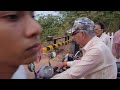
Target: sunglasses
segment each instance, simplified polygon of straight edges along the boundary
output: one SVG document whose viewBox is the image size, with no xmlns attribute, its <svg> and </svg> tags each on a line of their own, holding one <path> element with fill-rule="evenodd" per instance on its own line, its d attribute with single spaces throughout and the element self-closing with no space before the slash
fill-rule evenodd
<svg viewBox="0 0 120 90">
<path fill-rule="evenodd" d="M 80 30 L 76 31 L 75 30 L 72 34 L 72 36 L 76 36 L 75 35 L 80 32 Z"/>
</svg>

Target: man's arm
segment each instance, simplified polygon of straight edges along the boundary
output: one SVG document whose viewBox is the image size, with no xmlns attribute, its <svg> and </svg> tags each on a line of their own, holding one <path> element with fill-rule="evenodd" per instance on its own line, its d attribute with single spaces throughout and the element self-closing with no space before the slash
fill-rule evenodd
<svg viewBox="0 0 120 90">
<path fill-rule="evenodd" d="M 91 72 L 91 70 L 97 67 L 97 65 L 99 65 L 102 61 L 103 57 L 101 53 L 98 49 L 94 49 L 90 50 L 87 52 L 85 54 L 81 59 L 81 60 L 76 63 L 70 67 L 70 68 L 63 72 L 54 76 L 52 79 L 77 79 L 82 78 L 86 75 Z"/>
</svg>

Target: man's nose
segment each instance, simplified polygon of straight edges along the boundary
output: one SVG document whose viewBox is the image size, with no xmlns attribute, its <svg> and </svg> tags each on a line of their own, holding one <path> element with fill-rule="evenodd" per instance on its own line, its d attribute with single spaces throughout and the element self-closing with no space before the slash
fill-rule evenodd
<svg viewBox="0 0 120 90">
<path fill-rule="evenodd" d="M 26 36 L 29 37 L 35 36 L 40 34 L 42 30 L 41 26 L 37 21 L 32 18 L 28 20 L 27 25 L 26 32 Z"/>
</svg>

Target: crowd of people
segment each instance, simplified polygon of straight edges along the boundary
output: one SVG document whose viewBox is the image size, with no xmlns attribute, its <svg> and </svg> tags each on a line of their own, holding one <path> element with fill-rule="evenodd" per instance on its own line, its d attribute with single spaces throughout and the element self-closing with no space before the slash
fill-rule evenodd
<svg viewBox="0 0 120 90">
<path fill-rule="evenodd" d="M 83 55 L 81 59 L 79 60 L 70 61 L 64 62 L 59 62 L 54 65 L 60 68 L 61 68 L 65 66 L 69 66 L 71 68 L 69 68 L 65 71 L 52 77 L 51 79 L 116 79 L 117 77 L 117 67 L 116 63 L 117 61 L 120 57 L 120 40 L 119 36 L 120 32 L 120 28 L 119 26 L 119 30 L 115 33 L 113 41 L 112 49 L 111 51 L 110 42 L 110 38 L 107 34 L 103 33 L 105 32 L 105 28 L 103 23 L 99 22 L 95 23 L 90 19 L 86 17 L 80 17 L 82 18 L 77 18 L 74 22 L 73 26 L 69 31 L 72 35 L 73 40 L 78 44 L 82 51 Z M 25 74 L 24 67 L 23 69 L 22 65 L 27 65 L 33 62 L 38 61 L 41 59 L 41 53 L 40 34 L 42 30 L 42 29 L 39 23 L 34 19 L 33 14 L 35 12 L 29 11 L 0 11 L 0 41 L 2 42 L 0 45 L 0 79 L 27 79 L 26 75 L 21 74 Z"/>
</svg>

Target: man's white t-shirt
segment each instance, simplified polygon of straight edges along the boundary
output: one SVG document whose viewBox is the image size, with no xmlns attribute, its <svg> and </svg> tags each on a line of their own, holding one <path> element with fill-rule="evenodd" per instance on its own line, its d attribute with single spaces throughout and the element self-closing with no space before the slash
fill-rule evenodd
<svg viewBox="0 0 120 90">
<path fill-rule="evenodd" d="M 111 43 L 110 38 L 107 34 L 103 33 L 100 37 L 100 38 L 111 50 Z"/>
<path fill-rule="evenodd" d="M 27 75 L 25 71 L 24 65 L 20 65 L 17 70 L 13 75 L 11 79 L 27 79 Z"/>
</svg>

